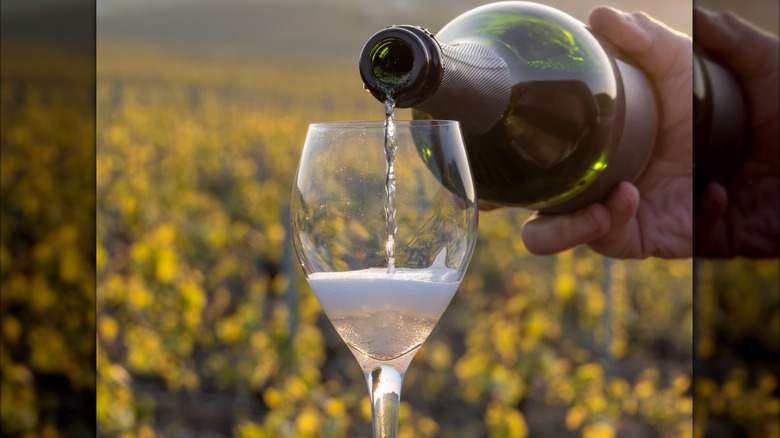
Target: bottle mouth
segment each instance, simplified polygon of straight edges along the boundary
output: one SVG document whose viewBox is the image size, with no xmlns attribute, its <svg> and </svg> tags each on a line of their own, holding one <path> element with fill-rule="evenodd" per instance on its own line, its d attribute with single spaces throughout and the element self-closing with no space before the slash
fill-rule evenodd
<svg viewBox="0 0 780 438">
<path fill-rule="evenodd" d="M 361 77 L 366 87 L 377 100 L 384 101 L 390 94 L 399 108 L 411 107 L 423 101 L 437 89 L 443 73 L 441 66 L 441 50 L 431 34 L 419 27 L 407 25 L 396 25 L 381 30 L 369 39 L 362 51 L 359 64 Z"/>
<path fill-rule="evenodd" d="M 414 63 L 414 51 L 410 45 L 402 39 L 395 37 L 389 37 L 381 40 L 372 47 L 369 53 L 368 58 L 373 74 L 378 81 L 392 85 L 400 85 L 409 80 L 413 71 Z"/>
</svg>

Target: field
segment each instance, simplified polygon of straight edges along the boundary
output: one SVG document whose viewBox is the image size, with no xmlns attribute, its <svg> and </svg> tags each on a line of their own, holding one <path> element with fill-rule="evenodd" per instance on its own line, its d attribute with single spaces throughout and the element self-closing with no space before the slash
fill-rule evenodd
<svg viewBox="0 0 780 438">
<path fill-rule="evenodd" d="M 3 200 L 2 254 L 3 295 L 2 392 L 18 402 L 1 410 L 4 429 L 21 436 L 56 436 L 58 404 L 35 386 L 41 375 L 59 375 L 74 388 L 90 388 L 90 374 L 71 365 L 91 353 L 89 343 L 75 346 L 67 332 L 92 323 L 96 328 L 97 425 L 101 436 L 369 437 L 371 433 L 367 390 L 359 367 L 327 321 L 292 257 L 286 219 L 291 185 L 308 122 L 381 118 L 383 108 L 361 89 L 356 67 L 325 60 L 248 60 L 222 54 L 175 52 L 107 41 L 98 47 L 96 161 L 96 200 L 75 196 L 53 202 L 61 216 L 39 221 L 43 194 L 68 180 L 50 169 L 68 169 L 56 139 L 69 114 L 53 114 L 46 101 L 57 98 L 58 88 L 3 82 L 3 87 L 28 90 L 14 103 L 14 118 L 3 117 Z M 584 247 L 546 258 L 528 255 L 517 232 L 528 211 L 505 209 L 482 214 L 476 251 L 466 278 L 440 323 L 412 363 L 404 383 L 399 435 L 406 437 L 693 437 L 694 406 L 700 423 L 725 424 L 750 436 L 767 436 L 778 431 L 778 368 L 744 356 L 745 349 L 774 357 L 778 356 L 778 324 L 776 262 L 704 262 L 698 267 L 695 291 L 692 260 L 622 261 L 602 258 Z M 74 244 L 92 219 L 70 212 L 80 205 L 97 208 L 93 265 Z M 97 314 L 82 319 L 66 310 L 94 296 Z M 30 171 L 18 170 L 21 162 L 35 163 Z M 17 237 L 20 226 L 28 234 L 23 242 Z"/>
</svg>

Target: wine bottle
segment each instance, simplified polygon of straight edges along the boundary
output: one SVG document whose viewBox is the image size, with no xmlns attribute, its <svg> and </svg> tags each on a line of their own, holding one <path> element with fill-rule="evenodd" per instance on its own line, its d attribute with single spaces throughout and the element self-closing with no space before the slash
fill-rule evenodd
<svg viewBox="0 0 780 438">
<path fill-rule="evenodd" d="M 554 213 L 573 211 L 595 201 L 603 200 L 618 181 L 636 179 L 643 169 L 654 145 L 657 118 L 654 95 L 646 77 L 578 20 L 554 8 L 530 2 L 512 1 L 480 6 L 455 18 L 435 35 L 420 27 L 405 25 L 391 26 L 379 31 L 366 42 L 359 59 L 360 74 L 366 89 L 381 102 L 391 95 L 399 108 L 412 108 L 413 119 L 452 119 L 460 122 L 479 199 L 497 205 L 522 207 Z M 446 168 L 446 163 L 433 163 L 440 168 Z"/>
<path fill-rule="evenodd" d="M 693 61 L 693 148 L 694 170 L 693 186 L 694 204 L 698 202 L 707 184 L 714 181 L 726 185 L 745 152 L 749 136 L 747 128 L 747 110 L 740 87 L 732 74 L 719 63 L 717 59 L 698 48 L 694 48 Z"/>
</svg>

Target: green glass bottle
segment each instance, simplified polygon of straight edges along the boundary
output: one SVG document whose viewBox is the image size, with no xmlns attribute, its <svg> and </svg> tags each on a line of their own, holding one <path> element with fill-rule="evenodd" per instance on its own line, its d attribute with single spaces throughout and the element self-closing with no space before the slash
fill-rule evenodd
<svg viewBox="0 0 780 438">
<path fill-rule="evenodd" d="M 604 198 L 618 181 L 635 179 L 641 172 L 653 147 L 656 127 L 655 98 L 645 76 L 602 42 L 581 22 L 554 8 L 530 2 L 512 1 L 484 5 L 460 15 L 434 35 L 421 28 L 407 25 L 392 26 L 378 32 L 367 41 L 360 56 L 359 67 L 365 88 L 381 102 L 390 94 L 399 108 L 412 108 L 415 119 L 450 119 L 460 121 L 479 198 L 492 204 L 523 207 L 552 213 L 572 211 Z"/>
<path fill-rule="evenodd" d="M 747 125 L 747 110 L 741 89 L 731 72 L 724 68 L 717 59 L 695 47 L 693 55 L 693 145 L 694 172 L 693 185 L 694 202 L 697 203 L 709 183 L 714 181 L 726 185 L 743 157 L 749 140 Z"/>
</svg>

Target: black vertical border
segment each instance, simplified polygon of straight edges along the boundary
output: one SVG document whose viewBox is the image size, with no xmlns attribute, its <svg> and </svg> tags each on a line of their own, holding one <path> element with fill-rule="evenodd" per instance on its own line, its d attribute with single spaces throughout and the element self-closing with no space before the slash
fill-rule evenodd
<svg viewBox="0 0 780 438">
<path fill-rule="evenodd" d="M 11 271 L 18 269 L 25 276 L 43 275 L 53 279 L 51 272 L 37 272 L 39 265 L 24 262 L 36 245 L 59 226 L 60 219 L 77 224 L 75 247 L 78 253 L 78 272 L 68 274 L 81 279 L 78 285 L 51 284 L 58 303 L 49 311 L 51 319 L 42 323 L 56 325 L 61 314 L 69 314 L 74 329 L 66 330 L 65 349 L 72 349 L 70 366 L 80 371 L 79 382 L 57 370 L 43 371 L 30 366 L 29 345 L 4 349 L 3 355 L 31 371 L 27 382 L 33 389 L 37 404 L 37 423 L 34 433 L 42 437 L 42 427 L 55 428 L 59 436 L 96 437 L 95 267 L 96 203 L 95 85 L 96 63 L 96 0 L 29 1 L 5 0 L 0 6 L 0 34 L 2 38 L 2 115 L 4 123 L 0 156 L 10 156 L 23 148 L 28 159 L 2 176 L 4 189 L 2 202 L 4 242 L 10 256 L 10 267 L 2 277 L 0 292 L 6 294 Z M 40 166 L 35 166 L 36 154 L 29 144 L 20 145 L 11 133 L 22 108 L 35 99 L 42 99 L 49 112 L 66 111 L 73 115 L 59 129 L 59 135 L 48 143 L 54 146 L 57 159 L 42 177 Z M 50 177 L 52 189 L 39 200 L 43 208 L 33 218 L 46 228 L 32 231 L 19 199 L 12 190 L 18 181 Z M 21 339 L 41 322 L 40 315 L 30 319 L 27 302 L 3 298 L 0 315 L 20 321 Z M 9 422 L 0 425 L 0 436 L 17 436 L 23 434 Z M 1 403 L 15 415 L 19 401 L 4 397 Z M 31 126 L 32 131 L 45 130 L 52 120 L 44 117 Z M 63 207 L 69 200 L 78 200 L 71 210 Z M 66 294 L 68 306 L 64 309 L 58 305 Z"/>
<path fill-rule="evenodd" d="M 760 343 L 751 327 L 743 327 L 730 320 L 732 310 L 724 296 L 724 284 L 744 295 L 746 301 L 754 294 L 760 296 L 764 302 L 780 302 L 780 296 L 775 296 L 780 286 L 762 282 L 754 267 L 755 260 L 738 254 L 728 259 L 711 259 L 695 256 L 693 263 L 693 380 L 692 384 L 694 437 L 723 437 L 762 436 L 760 430 L 772 421 L 780 421 L 769 413 L 747 422 L 732 415 L 728 409 L 718 413 L 711 412 L 712 398 L 720 398 L 732 372 L 743 369 L 747 376 L 743 390 L 757 392 L 762 376 L 773 375 L 776 382 L 780 380 L 780 344 L 776 342 L 770 345 Z M 774 4 L 776 0 L 739 1 L 735 0 L 693 0 L 692 6 L 716 13 L 731 12 L 761 28 L 777 33 L 778 18 Z M 747 393 L 741 403 L 743 407 L 764 407 L 766 394 Z M 760 261 L 777 275 L 780 270 L 780 254 Z M 747 321 L 751 325 L 759 324 L 767 331 L 780 332 L 780 328 L 771 321 Z M 725 168 L 731 155 L 715 157 L 713 162 Z M 776 384 L 769 395 L 776 400 L 780 397 L 780 384 Z M 702 241 L 701 230 L 693 227 L 694 242 Z M 694 21 L 691 35 L 696 41 L 696 26 Z M 694 124 L 694 138 L 701 127 Z M 704 149 L 697 154 L 706 154 L 708 150 Z M 701 344 L 712 343 L 707 347 Z"/>
</svg>

